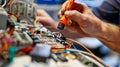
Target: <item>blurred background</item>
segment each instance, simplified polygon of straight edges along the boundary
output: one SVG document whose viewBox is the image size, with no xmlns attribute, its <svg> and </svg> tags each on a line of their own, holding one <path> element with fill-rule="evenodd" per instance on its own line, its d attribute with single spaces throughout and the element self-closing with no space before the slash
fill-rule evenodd
<svg viewBox="0 0 120 67">
<path fill-rule="evenodd" d="M 104 62 L 112 67 L 120 67 L 120 55 L 117 53 L 111 50 L 107 47 L 101 42 L 97 39 L 95 38 L 91 38 L 86 37 L 77 39 L 76 40 L 84 44 L 86 45 L 84 46 L 87 46 L 94 54 L 103 59 Z M 49 14 L 54 20 L 58 21 L 57 13 L 61 7 L 62 3 L 63 3 L 67 0 L 36 0 L 35 2 L 39 5 L 38 9 L 42 9 L 46 10 Z M 98 6 L 102 5 L 100 4 L 106 0 L 74 0 L 77 2 L 82 2 L 87 4 L 91 9 L 95 7 L 100 7 Z M 82 50 L 80 46 L 75 45 L 76 48 L 80 50 Z"/>
</svg>

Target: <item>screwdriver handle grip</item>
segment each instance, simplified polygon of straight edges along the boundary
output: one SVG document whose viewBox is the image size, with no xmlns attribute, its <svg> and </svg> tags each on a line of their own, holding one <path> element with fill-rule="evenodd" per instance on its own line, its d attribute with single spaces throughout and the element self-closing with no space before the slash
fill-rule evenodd
<svg viewBox="0 0 120 67">
<path fill-rule="evenodd" d="M 66 15 L 64 15 L 60 18 L 59 23 L 57 28 L 61 30 L 63 30 L 65 26 L 68 22 L 68 19 L 64 16 Z M 68 10 L 72 10 L 72 6 L 74 2 L 74 0 L 68 0 L 68 1 L 65 7 L 67 11 Z"/>
</svg>

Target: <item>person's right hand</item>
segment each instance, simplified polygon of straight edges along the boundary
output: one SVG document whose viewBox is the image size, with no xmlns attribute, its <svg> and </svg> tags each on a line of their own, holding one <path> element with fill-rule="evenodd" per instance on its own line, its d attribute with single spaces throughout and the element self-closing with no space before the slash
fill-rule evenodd
<svg viewBox="0 0 120 67">
<path fill-rule="evenodd" d="M 82 3 L 74 3 L 72 6 L 72 10 L 67 10 L 66 12 L 66 7 L 65 7 L 68 1 L 66 1 L 63 5 L 61 9 L 58 14 L 59 18 L 60 18 L 64 15 L 70 20 L 66 26 L 66 29 L 70 31 L 78 32 L 79 34 L 83 34 L 85 36 L 94 36 L 98 34 L 99 34 L 99 32 L 101 29 L 102 24 L 100 19 L 97 18 L 92 12 L 88 6 Z"/>
<path fill-rule="evenodd" d="M 83 35 L 79 35 L 77 32 L 69 31 L 68 29 L 62 30 L 58 30 L 57 28 L 58 22 L 54 21 L 48 14 L 47 12 L 41 9 L 37 10 L 38 17 L 37 15 L 36 20 L 44 25 L 44 27 L 48 28 L 50 31 L 56 31 L 63 32 L 61 33 L 65 35 L 63 36 L 74 38 L 78 38 L 82 36 Z"/>
</svg>

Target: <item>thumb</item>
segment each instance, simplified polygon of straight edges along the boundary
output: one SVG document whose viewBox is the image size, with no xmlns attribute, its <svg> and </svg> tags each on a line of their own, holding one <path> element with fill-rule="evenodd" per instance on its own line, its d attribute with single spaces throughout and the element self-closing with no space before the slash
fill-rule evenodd
<svg viewBox="0 0 120 67">
<path fill-rule="evenodd" d="M 81 24 L 81 22 L 85 22 L 87 19 L 84 15 L 76 10 L 71 10 L 73 11 L 67 11 L 65 12 L 65 16 L 73 21 L 78 22 L 76 23 Z"/>
</svg>

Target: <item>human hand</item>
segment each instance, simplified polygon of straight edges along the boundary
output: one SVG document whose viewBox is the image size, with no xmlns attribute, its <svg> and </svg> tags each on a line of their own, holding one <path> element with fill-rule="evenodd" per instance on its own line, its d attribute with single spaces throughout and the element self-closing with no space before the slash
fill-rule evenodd
<svg viewBox="0 0 120 67">
<path fill-rule="evenodd" d="M 79 32 L 77 33 L 82 34 L 86 36 L 94 36 L 98 34 L 101 29 L 101 20 L 98 19 L 86 5 L 82 3 L 74 3 L 72 6 L 72 10 L 67 10 L 67 12 L 65 6 L 67 2 L 65 2 L 62 7 L 58 14 L 59 17 L 62 17 L 64 15 L 70 20 L 67 25 L 66 28 L 70 31 Z"/>
<path fill-rule="evenodd" d="M 44 25 L 44 27 L 48 28 L 50 31 L 58 31 L 63 33 L 64 35 L 64 36 L 72 38 L 77 38 L 82 36 L 83 35 L 78 35 L 78 33 L 77 32 L 69 31 L 68 29 L 62 30 L 58 30 L 57 28 L 58 22 L 54 21 L 47 13 L 48 12 L 43 11 L 45 10 L 40 9 L 38 10 L 37 11 L 38 17 L 37 15 L 36 20 Z M 68 35 L 68 33 L 69 33 L 69 34 Z"/>
<path fill-rule="evenodd" d="M 46 27 L 52 29 L 56 28 L 56 24 L 57 24 L 48 14 L 47 12 L 41 9 L 40 9 L 36 11 L 38 12 L 37 13 L 36 20 L 41 23 Z"/>
</svg>

